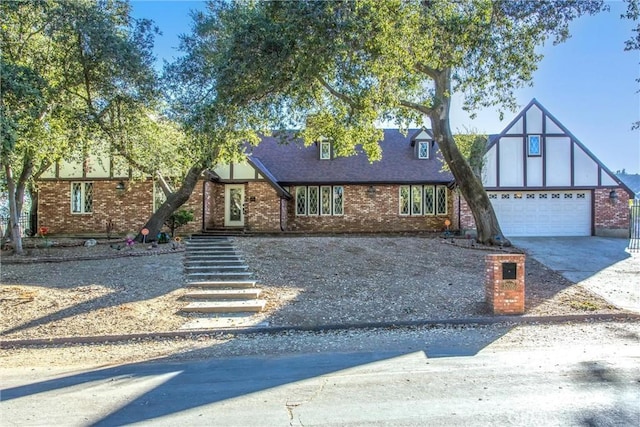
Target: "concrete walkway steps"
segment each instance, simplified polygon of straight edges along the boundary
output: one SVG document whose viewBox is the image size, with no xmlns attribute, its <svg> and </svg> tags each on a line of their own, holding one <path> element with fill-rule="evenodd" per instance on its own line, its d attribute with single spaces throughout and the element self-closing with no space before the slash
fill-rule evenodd
<svg viewBox="0 0 640 427">
<path fill-rule="evenodd" d="M 263 310 L 266 304 L 266 300 L 258 299 L 263 291 L 256 287 L 255 280 L 248 280 L 253 274 L 249 269 L 242 257 L 241 252 L 236 249 L 232 239 L 226 238 L 206 236 L 195 236 L 186 243 L 186 250 L 184 264 L 187 292 L 182 298 L 189 302 L 180 311 L 187 313 L 194 313 L 201 316 L 185 325 L 188 329 L 190 324 L 202 325 L 208 322 L 218 323 L 221 313 L 244 316 L 250 316 Z"/>
<path fill-rule="evenodd" d="M 257 299 L 263 291 L 257 288 L 249 289 L 241 288 L 239 289 L 199 289 L 191 291 L 184 295 L 185 298 L 190 299 L 209 299 L 213 298 L 220 299 L 247 299 L 252 298 Z"/>
<path fill-rule="evenodd" d="M 266 300 L 262 300 L 254 299 L 256 300 L 210 301 L 203 301 L 193 302 L 182 308 L 182 311 L 187 312 L 210 313 L 227 313 L 250 312 L 259 312 L 263 310 L 266 304 Z"/>
</svg>

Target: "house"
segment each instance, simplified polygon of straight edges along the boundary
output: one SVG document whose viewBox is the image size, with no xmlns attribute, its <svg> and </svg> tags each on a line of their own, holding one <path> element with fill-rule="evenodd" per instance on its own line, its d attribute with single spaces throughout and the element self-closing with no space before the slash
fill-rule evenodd
<svg viewBox="0 0 640 427">
<path fill-rule="evenodd" d="M 455 188 L 454 176 L 445 168 L 438 145 L 428 129 L 413 129 L 405 134 L 395 129 L 385 129 L 381 144 L 382 160 L 370 163 L 360 148 L 356 156 L 335 157 L 330 141 L 323 141 L 307 146 L 296 140 L 283 145 L 278 137 L 266 137 L 248 153 L 246 162 L 218 166 L 201 179 L 184 208 L 194 209 L 196 220 L 180 230 L 184 233 L 206 230 L 240 230 L 261 233 L 283 233 L 403 232 L 461 230 L 466 234 L 475 227 L 468 207 Z M 483 181 L 506 235 L 621 235 L 627 232 L 629 189 L 559 122 L 534 99 L 501 133 L 490 137 L 485 158 Z M 137 232 L 156 208 L 158 190 L 151 179 L 132 179 L 132 173 L 117 158 L 101 159 L 88 158 L 83 164 L 58 164 L 39 179 L 38 225 L 48 227 L 52 234 L 101 234 L 111 222 L 116 233 Z"/>
<path fill-rule="evenodd" d="M 506 127 L 500 134 L 490 137 L 485 155 L 482 179 L 504 234 L 509 237 L 524 236 L 628 236 L 629 218 L 628 199 L 633 197 L 632 191 L 559 121 L 534 98 Z M 474 229 L 474 223 L 468 208 L 464 202 L 461 207 L 461 229 Z"/>
</svg>

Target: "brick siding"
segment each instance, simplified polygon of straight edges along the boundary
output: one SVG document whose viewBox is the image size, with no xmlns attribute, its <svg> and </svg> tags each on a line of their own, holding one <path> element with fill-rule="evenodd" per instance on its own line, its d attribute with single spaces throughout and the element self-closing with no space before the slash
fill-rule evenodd
<svg viewBox="0 0 640 427">
<path fill-rule="evenodd" d="M 594 224 L 596 235 L 618 235 L 621 237 L 627 237 L 630 219 L 629 216 L 629 196 L 627 192 L 618 187 L 615 189 L 618 197 L 614 205 L 610 200 L 610 196 L 611 188 L 603 188 L 594 190 L 595 211 Z"/>
<path fill-rule="evenodd" d="M 494 314 L 523 314 L 525 309 L 525 255 L 521 254 L 490 254 L 485 256 L 486 271 L 485 274 L 485 290 L 486 302 L 490 311 Z M 503 263 L 516 263 L 516 279 L 503 279 Z"/>
<path fill-rule="evenodd" d="M 38 183 L 39 190 L 38 207 L 38 227 L 47 227 L 50 234 L 85 234 L 106 235 L 106 223 L 111 220 L 114 226 L 113 235 L 123 235 L 129 233 L 136 233 L 142 228 L 153 212 L 153 180 L 135 181 L 124 181 L 127 189 L 121 196 L 114 190 L 120 179 L 112 180 L 85 180 L 43 180 Z M 93 208 L 91 213 L 81 214 L 71 213 L 71 182 L 93 182 Z M 182 208 L 194 210 L 194 221 L 180 228 L 177 233 L 187 233 L 202 230 L 202 209 L 203 185 L 200 181 L 196 186 L 192 195 Z"/>
</svg>

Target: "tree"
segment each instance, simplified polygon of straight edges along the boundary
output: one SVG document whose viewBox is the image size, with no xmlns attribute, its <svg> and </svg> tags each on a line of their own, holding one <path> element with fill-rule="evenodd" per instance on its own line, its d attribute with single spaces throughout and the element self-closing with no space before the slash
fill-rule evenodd
<svg viewBox="0 0 640 427">
<path fill-rule="evenodd" d="M 472 112 L 480 107 L 498 106 L 501 116 L 504 108 L 515 109 L 514 90 L 530 82 L 541 56 L 535 48 L 552 38 L 557 44 L 568 37 L 568 23 L 582 14 L 603 10 L 603 1 L 449 0 L 360 0 L 327 2 L 317 1 L 211 2 L 208 11 L 197 18 L 198 45 L 216 78 L 216 95 L 235 105 L 245 106 L 278 127 L 302 126 L 299 136 L 309 145 L 320 137 L 331 138 L 338 156 L 353 154 L 356 143 L 361 143 L 371 161 L 380 157 L 378 142 L 381 135 L 375 128 L 375 121 L 393 119 L 402 127 L 429 118 L 435 139 L 473 214 L 477 227 L 479 242 L 509 244 L 502 234 L 491 204 L 481 183 L 456 145 L 449 124 L 452 93 L 461 93 L 465 100 L 464 108 Z"/>
<path fill-rule="evenodd" d="M 151 66 L 153 58 L 151 54 L 154 30 L 148 20 L 131 19 L 129 4 L 124 0 L 99 1 L 78 0 L 73 2 L 54 0 L 38 0 L 27 2 L 0 2 L 0 8 L 3 18 L 0 34 L 2 46 L 2 166 L 9 192 L 11 236 L 16 254 L 22 254 L 22 244 L 17 221 L 21 211 L 22 194 L 45 169 L 62 158 L 81 160 L 86 153 L 123 148 L 121 112 L 124 107 L 140 117 L 146 117 L 142 112 L 154 108 L 152 102 L 157 98 L 156 77 Z"/>
</svg>

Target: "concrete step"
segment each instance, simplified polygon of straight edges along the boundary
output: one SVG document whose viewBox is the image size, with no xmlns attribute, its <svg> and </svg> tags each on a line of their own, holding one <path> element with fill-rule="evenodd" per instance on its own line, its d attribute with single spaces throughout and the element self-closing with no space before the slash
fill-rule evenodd
<svg viewBox="0 0 640 427">
<path fill-rule="evenodd" d="M 220 280 L 201 280 L 199 281 L 190 281 L 186 282 L 186 286 L 191 287 L 196 287 L 214 289 L 237 288 L 252 288 L 256 286 L 256 281 L 248 280 L 226 280 L 228 281 Z"/>
<path fill-rule="evenodd" d="M 185 266 L 206 266 L 213 265 L 211 266 L 220 265 L 233 265 L 244 264 L 244 261 L 241 259 L 206 259 L 202 258 L 204 259 L 188 260 L 184 261 Z"/>
<path fill-rule="evenodd" d="M 200 272 L 209 272 L 213 273 L 220 272 L 245 271 L 249 269 L 247 265 L 238 264 L 240 265 L 217 265 L 195 266 L 185 266 L 185 270 L 189 273 Z"/>
<path fill-rule="evenodd" d="M 252 299 L 257 299 L 263 290 L 256 288 L 252 288 L 250 289 L 199 289 L 191 290 L 183 296 L 186 298 L 193 299 L 206 299 L 210 300 L 223 299 L 233 299 L 237 300 Z"/>
<path fill-rule="evenodd" d="M 186 256 L 187 260 L 213 259 L 223 260 L 226 259 L 241 259 L 241 254 L 203 254 L 199 253 L 195 254 L 191 254 L 187 253 Z"/>
<path fill-rule="evenodd" d="M 235 301 L 217 301 L 197 302 L 193 302 L 182 308 L 181 311 L 186 312 L 215 313 L 251 312 L 259 312 L 263 310 L 266 304 L 265 300 L 255 299 L 257 300 Z"/>
<path fill-rule="evenodd" d="M 241 271 L 230 272 L 198 272 L 188 273 L 187 275 L 190 279 L 205 278 L 210 278 L 217 277 L 215 278 L 234 277 L 249 277 L 253 275 L 253 272 Z"/>
<path fill-rule="evenodd" d="M 235 254 L 242 252 L 233 248 L 224 249 L 207 247 L 203 247 L 201 248 L 187 248 L 186 250 L 187 254 L 204 254 L 202 253 L 211 254 Z"/>
<path fill-rule="evenodd" d="M 179 330 L 200 330 L 225 328 L 246 327 L 260 325 L 268 326 L 263 317 L 254 313 L 241 312 L 239 313 L 202 313 L 200 317 L 191 318 L 188 322 L 181 326 Z"/>
</svg>

